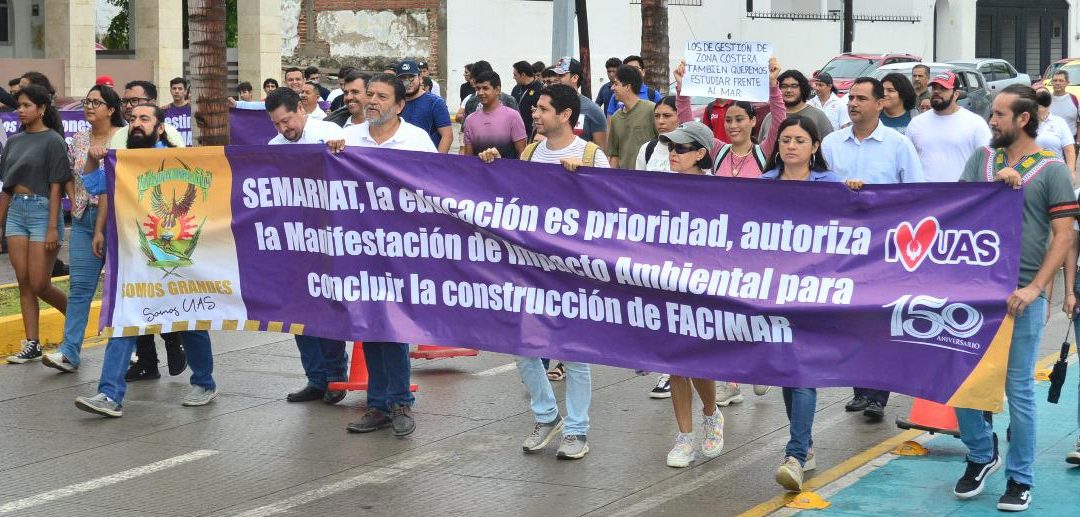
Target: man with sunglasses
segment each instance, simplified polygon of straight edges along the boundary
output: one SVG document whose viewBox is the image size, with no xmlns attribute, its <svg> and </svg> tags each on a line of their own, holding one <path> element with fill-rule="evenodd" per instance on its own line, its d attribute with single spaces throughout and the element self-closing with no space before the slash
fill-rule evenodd
<svg viewBox="0 0 1080 517">
<path fill-rule="evenodd" d="M 420 128 L 427 132 L 440 153 L 447 154 L 453 141 L 453 133 L 448 109 L 444 100 L 439 97 L 424 90 L 421 86 L 419 65 L 414 60 L 404 60 L 396 66 L 396 74 L 399 80 L 405 85 L 407 102 L 404 109 L 401 113 L 401 117 L 411 124 Z"/>
<path fill-rule="evenodd" d="M 121 99 L 122 110 L 125 120 L 131 120 L 133 109 L 137 106 L 145 104 L 157 104 L 157 87 L 150 81 L 136 80 L 128 82 L 125 86 Z M 185 147 L 184 140 L 176 128 L 169 124 L 164 123 L 166 139 L 175 147 Z M 127 131 L 118 131 L 111 140 L 109 147 L 113 149 L 127 149 Z"/>
</svg>

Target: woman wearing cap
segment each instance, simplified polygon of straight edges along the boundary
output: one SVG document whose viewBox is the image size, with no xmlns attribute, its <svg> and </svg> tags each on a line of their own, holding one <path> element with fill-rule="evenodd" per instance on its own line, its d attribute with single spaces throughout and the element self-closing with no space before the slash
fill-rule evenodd
<svg viewBox="0 0 1080 517">
<path fill-rule="evenodd" d="M 723 416 L 716 404 L 716 380 L 692 378 L 673 375 L 669 379 L 672 402 L 678 429 L 675 445 L 667 455 L 666 464 L 671 467 L 688 467 L 695 458 L 692 409 L 693 393 L 696 389 L 702 404 L 704 434 L 701 445 L 701 454 L 707 458 L 717 457 L 722 451 L 724 444 L 723 428 L 724 424 Z M 712 165 L 710 150 L 714 140 L 712 131 L 700 122 L 692 121 L 680 125 L 672 131 L 660 135 L 658 144 L 667 147 L 670 166 L 668 172 L 701 175 L 711 175 Z"/>
<path fill-rule="evenodd" d="M 778 128 L 777 149 L 770 157 L 761 179 L 798 181 L 837 182 L 841 179 L 829 169 L 820 149 L 821 139 L 813 122 L 801 117 L 792 117 L 784 121 Z M 787 491 L 801 492 L 804 472 L 817 468 L 812 447 L 812 429 L 816 403 L 816 388 L 784 387 L 782 392 L 789 423 L 790 437 L 786 447 L 784 461 L 776 471 L 775 478 Z M 861 189 L 862 183 L 857 180 L 847 180 L 846 184 L 854 190 Z"/>
</svg>

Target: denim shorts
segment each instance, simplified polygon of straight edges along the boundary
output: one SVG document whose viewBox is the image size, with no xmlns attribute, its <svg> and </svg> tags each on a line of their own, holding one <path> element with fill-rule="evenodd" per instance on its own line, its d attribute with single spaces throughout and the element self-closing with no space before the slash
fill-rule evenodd
<svg viewBox="0 0 1080 517">
<path fill-rule="evenodd" d="M 48 226 L 49 210 L 49 197 L 31 194 L 12 194 L 5 225 L 5 235 L 9 237 L 29 237 L 30 242 L 44 242 Z M 64 236 L 62 215 L 58 215 L 57 228 L 59 239 L 62 243 Z"/>
</svg>

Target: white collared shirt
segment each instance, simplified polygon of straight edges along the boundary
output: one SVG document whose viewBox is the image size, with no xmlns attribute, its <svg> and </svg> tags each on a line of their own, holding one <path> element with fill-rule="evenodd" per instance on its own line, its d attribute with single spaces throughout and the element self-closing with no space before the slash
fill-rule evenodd
<svg viewBox="0 0 1080 517">
<path fill-rule="evenodd" d="M 318 120 L 322 120 L 326 118 L 327 114 L 317 103 L 315 108 L 312 112 L 308 114 L 309 120 L 313 119 Z"/>
<path fill-rule="evenodd" d="M 842 179 L 857 179 L 869 184 L 887 184 L 925 182 L 925 178 L 921 162 L 912 143 L 907 137 L 877 121 L 877 128 L 867 137 L 860 142 L 854 135 L 852 126 L 832 132 L 822 140 L 821 151 L 829 169 L 835 172 Z"/>
<path fill-rule="evenodd" d="M 297 141 L 291 141 L 286 139 L 283 135 L 279 134 L 268 142 L 269 145 L 296 144 L 324 144 L 332 140 L 339 140 L 343 138 L 343 132 L 342 128 L 335 124 L 321 120 L 314 119 L 309 115 L 305 123 L 304 130 L 300 137 Z"/>
<path fill-rule="evenodd" d="M 393 136 L 380 144 L 371 137 L 370 130 L 370 123 L 366 121 L 361 124 L 350 126 L 344 129 L 344 136 L 347 146 L 372 147 L 427 152 L 438 152 L 427 132 L 399 118 L 400 124 Z"/>
<path fill-rule="evenodd" d="M 848 107 L 847 99 L 838 97 L 835 93 L 830 93 L 828 100 L 823 103 L 820 101 L 819 96 L 815 94 L 806 103 L 821 110 L 829 119 L 832 122 L 834 130 L 839 129 L 850 123 L 847 109 Z"/>
</svg>

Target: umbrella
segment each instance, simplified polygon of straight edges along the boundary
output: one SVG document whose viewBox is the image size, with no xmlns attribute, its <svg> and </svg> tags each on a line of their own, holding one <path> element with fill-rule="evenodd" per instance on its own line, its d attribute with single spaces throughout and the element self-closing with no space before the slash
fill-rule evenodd
<svg viewBox="0 0 1080 517">
<path fill-rule="evenodd" d="M 1067 358 L 1069 354 L 1070 344 L 1068 340 L 1070 331 L 1072 330 L 1072 321 L 1070 320 L 1066 336 L 1062 344 L 1059 359 L 1054 365 L 1049 376 L 1050 384 L 1048 398 L 1048 402 L 1053 403 L 1058 403 L 1062 387 L 1066 379 L 1067 367 Z"/>
</svg>

